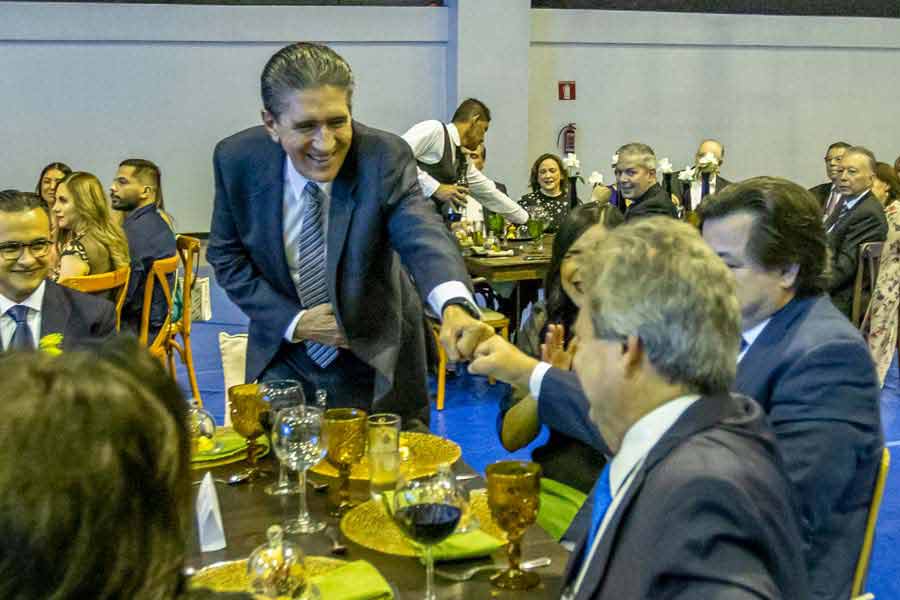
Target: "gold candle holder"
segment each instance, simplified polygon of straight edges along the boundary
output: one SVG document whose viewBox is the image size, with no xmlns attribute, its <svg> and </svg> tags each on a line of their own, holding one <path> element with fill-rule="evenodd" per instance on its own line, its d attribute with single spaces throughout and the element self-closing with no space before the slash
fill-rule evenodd
<svg viewBox="0 0 900 600">
<path fill-rule="evenodd" d="M 523 571 L 520 567 L 522 538 L 527 528 L 536 522 L 539 506 L 541 467 L 535 463 L 523 461 L 500 461 L 487 467 L 488 502 L 493 519 L 508 535 L 507 551 L 509 568 L 492 577 L 493 585 L 502 589 L 515 590 L 527 590 L 535 587 L 541 582 L 538 573 Z"/>
<path fill-rule="evenodd" d="M 337 497 L 330 515 L 334 517 L 340 517 L 353 507 L 350 497 L 349 482 L 352 465 L 359 462 L 365 454 L 367 437 L 367 412 L 354 408 L 337 408 L 326 410 L 323 419 L 323 430 L 327 451 L 326 457 L 329 462 L 337 468 L 339 475 Z"/>
</svg>

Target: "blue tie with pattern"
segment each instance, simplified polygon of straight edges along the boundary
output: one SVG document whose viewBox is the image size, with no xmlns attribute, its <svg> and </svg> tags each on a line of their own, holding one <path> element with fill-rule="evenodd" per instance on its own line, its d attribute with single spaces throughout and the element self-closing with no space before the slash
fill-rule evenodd
<svg viewBox="0 0 900 600">
<path fill-rule="evenodd" d="M 587 558 L 595 541 L 598 531 L 606 513 L 612 501 L 610 473 L 611 459 L 607 463 L 599 478 L 596 489 L 591 517 L 591 527 L 584 553 L 584 558 Z"/>
<path fill-rule="evenodd" d="M 9 350 L 35 350 L 34 338 L 27 321 L 29 308 L 22 305 L 16 305 L 11 307 L 7 310 L 7 314 L 15 320 L 16 326 L 8 347 Z"/>
<path fill-rule="evenodd" d="M 306 199 L 304 208 L 303 221 L 299 242 L 299 270 L 298 293 L 304 308 L 308 309 L 329 302 L 326 278 L 326 259 L 324 235 L 322 225 L 322 205 L 324 194 L 317 184 L 309 181 L 304 188 Z M 320 368 L 325 368 L 335 360 L 338 354 L 338 348 L 310 341 L 305 341 L 307 353 Z"/>
</svg>

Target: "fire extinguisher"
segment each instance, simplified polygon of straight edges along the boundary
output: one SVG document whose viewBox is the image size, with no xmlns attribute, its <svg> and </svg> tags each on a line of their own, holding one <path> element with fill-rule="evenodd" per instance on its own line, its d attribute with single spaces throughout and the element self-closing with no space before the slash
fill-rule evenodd
<svg viewBox="0 0 900 600">
<path fill-rule="evenodd" d="M 575 153 L 576 127 L 574 123 L 569 123 L 560 130 L 557 140 L 558 145 L 562 139 L 562 150 L 563 154 Z"/>
</svg>

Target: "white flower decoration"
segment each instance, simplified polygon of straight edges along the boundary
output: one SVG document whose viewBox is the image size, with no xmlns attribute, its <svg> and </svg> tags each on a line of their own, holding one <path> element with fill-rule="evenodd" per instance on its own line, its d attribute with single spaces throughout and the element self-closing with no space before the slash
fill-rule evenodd
<svg viewBox="0 0 900 600">
<path fill-rule="evenodd" d="M 619 156 L 617 152 L 616 154 L 612 155 L 611 161 L 612 159 L 611 165 L 614 169 L 615 168 L 619 160 Z"/>
<path fill-rule="evenodd" d="M 567 171 L 568 177 L 573 177 L 577 176 L 580 172 L 580 162 L 577 157 L 574 153 L 569 153 L 563 160 L 563 164 Z"/>
<path fill-rule="evenodd" d="M 663 174 L 671 174 L 674 170 L 672 165 L 668 158 L 661 158 L 658 162 L 657 170 Z"/>
<path fill-rule="evenodd" d="M 678 177 L 680 181 L 687 182 L 693 180 L 695 175 L 695 169 L 690 166 L 686 166 L 680 173 Z"/>
<path fill-rule="evenodd" d="M 603 175 L 597 171 L 593 171 L 588 178 L 588 183 L 595 187 L 603 184 Z"/>
</svg>

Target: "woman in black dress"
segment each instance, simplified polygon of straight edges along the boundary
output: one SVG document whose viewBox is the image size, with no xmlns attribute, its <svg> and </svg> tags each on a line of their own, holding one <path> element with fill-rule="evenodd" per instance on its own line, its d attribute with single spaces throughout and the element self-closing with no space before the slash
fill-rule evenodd
<svg viewBox="0 0 900 600">
<path fill-rule="evenodd" d="M 569 210 L 568 181 L 562 161 L 557 155 L 546 153 L 538 157 L 531 168 L 530 183 L 532 192 L 521 197 L 519 204 L 533 217 L 540 215 L 545 221 L 545 232 L 554 234 L 559 228 Z"/>
</svg>

